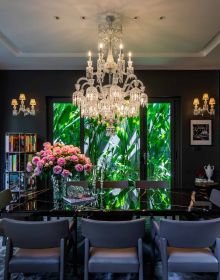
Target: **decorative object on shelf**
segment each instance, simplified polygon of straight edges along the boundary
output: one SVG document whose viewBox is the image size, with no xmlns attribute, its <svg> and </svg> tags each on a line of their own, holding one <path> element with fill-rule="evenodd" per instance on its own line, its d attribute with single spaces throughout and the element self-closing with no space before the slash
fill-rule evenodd
<svg viewBox="0 0 220 280">
<path fill-rule="evenodd" d="M 212 121 L 210 120 L 191 120 L 190 131 L 190 135 L 191 145 L 212 145 Z"/>
<path fill-rule="evenodd" d="M 13 105 L 13 110 L 12 112 L 13 116 L 17 116 L 21 113 L 23 113 L 25 117 L 26 116 L 28 115 L 35 116 L 36 111 L 35 113 L 36 100 L 32 98 L 31 100 L 30 98 L 30 104 L 31 108 L 25 106 L 25 103 L 26 97 L 24 93 L 20 93 L 19 98 L 20 102 L 20 106 L 18 103 L 17 99 L 12 99 L 11 102 L 12 107 Z M 19 107 L 17 110 L 17 106 L 19 105 Z"/>
<path fill-rule="evenodd" d="M 215 115 L 215 111 L 214 107 L 216 103 L 214 98 L 212 96 L 210 99 L 208 93 L 204 93 L 202 97 L 203 102 L 203 106 L 201 108 L 199 105 L 200 103 L 199 98 L 194 98 L 193 103 L 194 107 L 193 114 L 196 115 L 202 115 L 203 117 L 204 113 L 206 113 L 210 115 Z"/>
<path fill-rule="evenodd" d="M 206 167 L 205 165 L 204 168 L 207 178 L 208 178 L 208 182 L 213 182 L 213 180 L 211 180 L 211 179 L 213 175 L 214 170 L 214 166 L 211 166 L 209 163 Z"/>
<path fill-rule="evenodd" d="M 106 15 L 106 23 L 101 23 L 98 28 L 100 42 L 97 63 L 97 70 L 94 71 L 91 52 L 88 53 L 89 58 L 87 62 L 86 73 L 86 77 L 80 77 L 75 85 L 76 90 L 73 94 L 73 104 L 80 107 L 81 117 L 97 118 L 101 124 L 106 125 L 106 133 L 110 136 L 115 134 L 115 124 L 119 123 L 125 117 L 131 117 L 138 116 L 139 112 L 140 106 L 146 107 L 148 102 L 148 97 L 145 92 L 145 88 L 143 84 L 134 73 L 134 67 L 132 66 L 131 53 L 128 54 L 128 62 L 126 68 L 123 46 L 121 42 L 122 34 L 122 27 L 119 16 L 114 15 Z M 118 58 L 114 59 L 117 50 L 119 49 Z"/>
<path fill-rule="evenodd" d="M 33 157 L 32 161 L 27 163 L 27 171 L 32 173 L 32 177 L 39 176 L 50 176 L 52 179 L 52 184 L 54 193 L 54 197 L 57 203 L 56 205 L 60 206 L 61 201 L 60 197 L 66 194 L 66 186 L 65 182 L 75 174 L 83 172 L 91 172 L 92 168 L 92 164 L 89 158 L 82 154 L 79 148 L 72 145 L 65 145 L 58 142 L 53 145 L 49 142 L 45 142 L 43 145 L 44 149 L 37 153 L 35 157 Z"/>
</svg>

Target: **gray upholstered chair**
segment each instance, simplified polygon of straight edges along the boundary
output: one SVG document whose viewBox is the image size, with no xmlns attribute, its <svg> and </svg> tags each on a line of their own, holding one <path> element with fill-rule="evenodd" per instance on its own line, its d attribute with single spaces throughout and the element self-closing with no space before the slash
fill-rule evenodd
<svg viewBox="0 0 220 280">
<path fill-rule="evenodd" d="M 87 219 L 82 219 L 82 233 L 85 238 L 85 252 L 84 275 L 84 280 L 88 280 L 89 273 L 109 272 L 118 273 L 139 273 L 139 280 L 143 280 L 143 267 L 142 244 L 142 237 L 144 236 L 145 228 L 144 219 L 141 219 L 129 221 L 99 221 Z"/>
<path fill-rule="evenodd" d="M 68 235 L 68 220 L 64 220 L 44 222 L 31 222 L 19 221 L 7 219 L 3 219 L 4 230 L 7 237 L 6 248 L 5 266 L 4 279 L 6 280 L 10 279 L 10 273 L 30 273 L 53 272 L 59 272 L 60 280 L 64 280 L 64 270 L 65 242 Z M 14 247 L 19 248 L 13 253 Z"/>
<path fill-rule="evenodd" d="M 0 210 L 1 210 L 7 206 L 12 200 L 12 194 L 10 189 L 6 189 L 8 190 L 4 190 L 0 192 Z M 4 230 L 2 224 L 2 219 L 0 219 L 0 235 L 4 235 Z"/>
<path fill-rule="evenodd" d="M 179 272 L 214 272 L 218 273 L 218 280 L 220 280 L 220 268 L 219 270 L 220 262 L 220 219 L 207 220 L 203 221 L 176 221 L 164 219 L 160 221 L 160 227 L 159 231 L 160 239 L 159 244 L 161 256 L 163 272 L 163 280 L 168 280 L 168 271 Z"/>
<path fill-rule="evenodd" d="M 220 190 L 214 189 L 212 189 L 209 200 L 211 201 L 209 202 L 212 202 L 215 206 L 220 207 Z"/>
</svg>

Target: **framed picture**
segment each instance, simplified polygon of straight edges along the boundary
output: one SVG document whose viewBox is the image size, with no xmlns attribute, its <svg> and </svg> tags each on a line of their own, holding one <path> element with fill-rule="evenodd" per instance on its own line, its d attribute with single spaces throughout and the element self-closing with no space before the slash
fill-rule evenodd
<svg viewBox="0 0 220 280">
<path fill-rule="evenodd" d="M 191 145 L 212 145 L 212 120 L 191 120 L 190 129 L 190 137 L 191 141 L 190 142 Z"/>
</svg>

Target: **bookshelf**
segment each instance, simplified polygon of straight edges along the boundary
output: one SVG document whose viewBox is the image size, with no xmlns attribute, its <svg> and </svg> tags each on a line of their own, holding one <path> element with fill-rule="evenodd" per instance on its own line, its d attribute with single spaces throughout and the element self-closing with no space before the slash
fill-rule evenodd
<svg viewBox="0 0 220 280">
<path fill-rule="evenodd" d="M 31 189 L 35 188 L 35 183 L 33 179 L 31 179 L 28 175 L 26 171 L 26 166 L 28 161 L 31 161 L 37 150 L 37 135 L 34 133 L 24 133 L 20 132 L 18 133 L 6 133 L 5 138 L 5 164 L 4 183 L 5 189 L 10 188 L 12 192 L 22 192 Z"/>
</svg>

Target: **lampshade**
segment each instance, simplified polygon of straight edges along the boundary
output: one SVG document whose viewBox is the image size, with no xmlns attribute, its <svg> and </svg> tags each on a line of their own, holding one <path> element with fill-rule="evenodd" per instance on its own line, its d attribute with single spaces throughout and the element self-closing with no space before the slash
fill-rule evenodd
<svg viewBox="0 0 220 280">
<path fill-rule="evenodd" d="M 30 102 L 31 107 L 32 106 L 36 106 L 36 100 L 35 99 L 31 99 Z"/>
<path fill-rule="evenodd" d="M 209 103 L 211 105 L 215 105 L 216 103 L 214 98 L 210 98 Z"/>
<path fill-rule="evenodd" d="M 193 105 L 199 105 L 199 99 L 198 98 L 194 98 L 193 103 Z"/>
<path fill-rule="evenodd" d="M 17 106 L 18 104 L 17 99 L 12 99 L 11 102 L 12 107 L 13 106 Z"/>
<path fill-rule="evenodd" d="M 208 93 L 204 93 L 202 99 L 202 100 L 206 100 L 206 102 L 209 98 L 209 97 Z"/>
<path fill-rule="evenodd" d="M 24 101 L 26 100 L 26 97 L 24 93 L 20 93 L 19 98 L 19 100 Z"/>
</svg>

